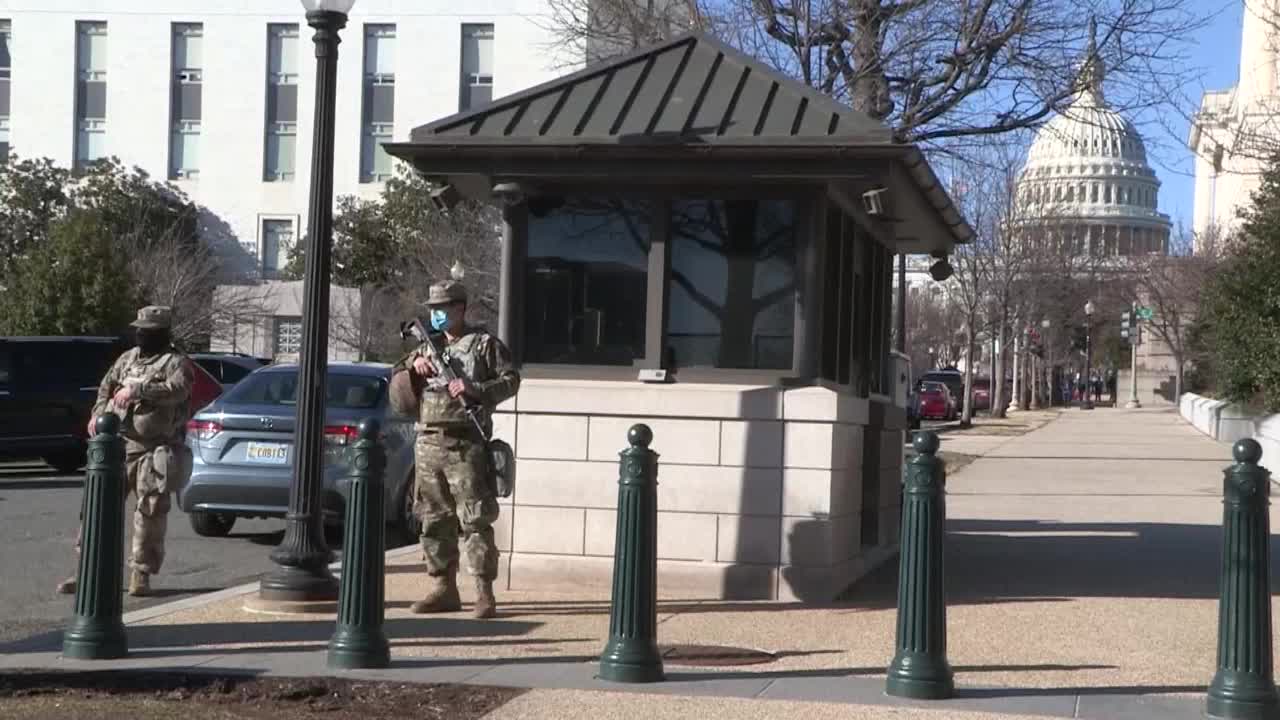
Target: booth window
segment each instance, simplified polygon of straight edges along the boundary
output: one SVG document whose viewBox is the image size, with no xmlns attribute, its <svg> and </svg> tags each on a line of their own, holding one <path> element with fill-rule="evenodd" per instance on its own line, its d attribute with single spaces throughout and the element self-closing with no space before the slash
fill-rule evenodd
<svg viewBox="0 0 1280 720">
<path fill-rule="evenodd" d="M 648 203 L 603 197 L 576 197 L 558 207 L 530 210 L 525 266 L 523 360 L 530 363 L 623 366 L 630 366 L 644 356 L 651 211 Z"/>
<path fill-rule="evenodd" d="M 674 367 L 791 370 L 793 362 L 796 274 L 796 202 L 787 200 L 675 199 L 670 206 L 671 273 L 666 315 L 668 356 Z"/>
</svg>

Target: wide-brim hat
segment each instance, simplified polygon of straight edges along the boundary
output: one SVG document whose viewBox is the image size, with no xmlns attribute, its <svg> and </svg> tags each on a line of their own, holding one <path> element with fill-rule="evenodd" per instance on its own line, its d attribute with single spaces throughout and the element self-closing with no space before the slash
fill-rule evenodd
<svg viewBox="0 0 1280 720">
<path fill-rule="evenodd" d="M 463 284 L 454 280 L 446 280 L 434 284 L 430 287 L 428 298 L 424 304 L 429 307 L 434 306 L 446 305 L 458 302 L 466 302 L 468 297 L 467 290 Z"/>
<path fill-rule="evenodd" d="M 154 330 L 171 328 L 172 320 L 172 312 L 169 306 L 147 306 L 140 309 L 135 320 L 131 323 L 132 327 L 140 329 L 150 329 Z"/>
</svg>

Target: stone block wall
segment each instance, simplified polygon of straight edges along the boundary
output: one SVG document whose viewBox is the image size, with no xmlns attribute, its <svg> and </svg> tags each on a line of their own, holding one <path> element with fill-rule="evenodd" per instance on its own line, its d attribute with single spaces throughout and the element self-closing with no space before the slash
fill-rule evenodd
<svg viewBox="0 0 1280 720">
<path fill-rule="evenodd" d="M 518 397 L 502 406 L 495 418 L 495 433 L 512 444 L 517 454 L 517 485 L 512 497 L 504 500 L 497 532 L 507 587 L 609 586 L 615 537 L 618 458 L 630 426 L 641 421 L 654 429 L 652 449 L 660 454 L 658 486 L 658 546 L 660 590 L 690 597 L 829 600 L 890 553 L 896 545 L 903 431 L 867 427 L 871 402 L 819 387 L 799 388 L 710 384 L 646 385 L 631 382 L 525 379 Z M 863 482 L 878 482 L 878 538 L 866 547 L 861 541 Z M 879 477 L 863 478 L 863 435 L 880 439 Z"/>
</svg>

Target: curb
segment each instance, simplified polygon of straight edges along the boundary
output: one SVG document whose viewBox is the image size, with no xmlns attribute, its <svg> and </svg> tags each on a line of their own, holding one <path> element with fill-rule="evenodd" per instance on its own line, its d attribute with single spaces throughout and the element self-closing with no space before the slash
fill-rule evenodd
<svg viewBox="0 0 1280 720">
<path fill-rule="evenodd" d="M 132 611 L 123 615 L 122 620 L 124 624 L 128 625 L 215 603 L 220 601 L 247 595 L 257 591 L 260 582 L 255 581 L 241 585 Z M 416 544 L 391 550 L 385 553 L 385 559 L 395 559 L 421 551 L 420 546 Z M 340 570 L 342 562 L 334 562 L 329 565 L 331 570 Z"/>
</svg>

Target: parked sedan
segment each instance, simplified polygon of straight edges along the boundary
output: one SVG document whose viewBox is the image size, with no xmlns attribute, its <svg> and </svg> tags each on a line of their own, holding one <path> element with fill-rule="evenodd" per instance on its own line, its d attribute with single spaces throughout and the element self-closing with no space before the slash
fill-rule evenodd
<svg viewBox="0 0 1280 720">
<path fill-rule="evenodd" d="M 956 415 L 956 403 L 947 386 L 939 382 L 926 381 L 921 384 L 917 393 L 918 401 L 918 416 L 923 419 L 950 420 L 954 419 Z"/>
<path fill-rule="evenodd" d="M 298 368 L 296 364 L 266 366 L 251 373 L 189 421 L 187 441 L 193 452 L 193 471 L 189 483 L 178 493 L 179 505 L 189 516 L 194 531 L 203 536 L 226 536 L 238 517 L 283 518 L 287 511 L 295 453 L 294 438 Z M 390 365 L 330 363 L 328 367 L 321 502 L 325 524 L 332 527 L 341 526 L 351 470 L 349 451 L 363 418 L 379 418 L 388 459 L 384 479 L 386 518 L 402 532 L 415 533 L 416 523 L 412 518 L 413 420 L 390 411 L 387 392 L 391 371 Z"/>
</svg>

